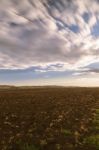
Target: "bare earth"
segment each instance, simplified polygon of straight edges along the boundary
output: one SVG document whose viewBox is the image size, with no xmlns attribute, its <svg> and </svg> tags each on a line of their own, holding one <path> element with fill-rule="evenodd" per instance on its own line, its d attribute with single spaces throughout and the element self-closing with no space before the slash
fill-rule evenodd
<svg viewBox="0 0 99 150">
<path fill-rule="evenodd" d="M 0 150 L 99 150 L 99 88 L 74 88 L 52 87 L 48 87 L 28 88 L 17 88 L 14 87 L 10 88 L 0 88 Z"/>
</svg>

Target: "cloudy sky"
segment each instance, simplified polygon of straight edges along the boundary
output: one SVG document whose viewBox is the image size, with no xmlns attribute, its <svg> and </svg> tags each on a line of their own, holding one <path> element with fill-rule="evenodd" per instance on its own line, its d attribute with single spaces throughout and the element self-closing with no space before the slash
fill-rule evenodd
<svg viewBox="0 0 99 150">
<path fill-rule="evenodd" d="M 99 86 L 99 0 L 0 0 L 0 84 L 30 85 L 60 85 L 91 86 Z"/>
</svg>

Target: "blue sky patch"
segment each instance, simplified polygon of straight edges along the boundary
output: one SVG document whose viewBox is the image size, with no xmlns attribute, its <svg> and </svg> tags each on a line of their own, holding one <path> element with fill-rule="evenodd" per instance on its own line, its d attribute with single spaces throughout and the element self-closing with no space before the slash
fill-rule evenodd
<svg viewBox="0 0 99 150">
<path fill-rule="evenodd" d="M 72 31 L 72 32 L 77 33 L 81 30 L 80 29 L 78 25 L 74 24 L 69 25 L 63 22 L 62 20 L 55 18 L 57 27 L 58 27 L 58 30 L 66 29 L 67 28 Z"/>
<path fill-rule="evenodd" d="M 85 14 L 84 12 L 82 16 L 85 22 L 88 23 L 89 20 L 91 16 L 91 14 L 87 12 L 85 12 Z"/>
<path fill-rule="evenodd" d="M 72 25 L 68 27 L 72 32 L 77 33 L 78 33 L 80 29 L 79 30 L 79 26 L 72 24 L 74 25 Z"/>
<path fill-rule="evenodd" d="M 91 36 L 98 37 L 99 37 L 99 20 L 97 20 L 97 23 L 93 26 L 91 34 L 93 35 Z"/>
<path fill-rule="evenodd" d="M 96 63 L 92 63 L 85 67 L 86 68 L 95 69 L 99 69 L 99 62 L 94 62 Z"/>
</svg>

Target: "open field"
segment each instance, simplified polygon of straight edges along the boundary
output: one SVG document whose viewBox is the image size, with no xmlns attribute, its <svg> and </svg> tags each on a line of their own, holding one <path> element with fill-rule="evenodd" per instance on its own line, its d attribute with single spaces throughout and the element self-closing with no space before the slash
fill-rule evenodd
<svg viewBox="0 0 99 150">
<path fill-rule="evenodd" d="M 25 88 L 17 88 L 14 87 L 10 88 L 0 89 L 0 150 L 81 150 L 99 150 L 99 88 L 67 88 L 59 87 Z"/>
</svg>

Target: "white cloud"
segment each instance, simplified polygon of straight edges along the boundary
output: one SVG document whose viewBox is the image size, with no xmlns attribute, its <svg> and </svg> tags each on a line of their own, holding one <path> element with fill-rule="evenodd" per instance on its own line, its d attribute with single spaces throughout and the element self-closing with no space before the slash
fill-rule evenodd
<svg viewBox="0 0 99 150">
<path fill-rule="evenodd" d="M 54 2 L 48 4 L 49 0 L 45 1 L 37 0 L 38 1 L 30 0 L 2 0 L 0 6 L 0 65 L 0 69 L 17 69 L 28 68 L 32 66 L 41 65 L 46 66 L 45 70 L 48 64 L 64 63 L 64 65 L 60 70 L 72 69 L 76 70 L 77 68 L 85 66 L 90 62 L 94 62 L 96 59 L 99 60 L 99 41 L 98 37 L 95 38 L 91 33 L 93 26 L 97 23 L 99 15 L 99 11 L 98 9 L 99 5 L 97 1 L 91 0 L 86 1 L 80 0 L 71 1 L 59 0 L 58 1 L 50 0 Z M 86 13 L 91 16 L 87 23 L 84 19 L 83 14 Z M 59 70 L 58 68 L 52 67 L 51 70 Z M 77 29 L 79 31 L 74 31 Z"/>
</svg>

